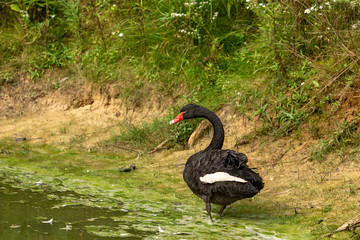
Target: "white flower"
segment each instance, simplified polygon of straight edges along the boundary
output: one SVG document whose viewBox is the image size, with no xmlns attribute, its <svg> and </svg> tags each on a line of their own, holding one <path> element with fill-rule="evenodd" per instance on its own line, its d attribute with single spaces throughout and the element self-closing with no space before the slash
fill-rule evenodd
<svg viewBox="0 0 360 240">
<path fill-rule="evenodd" d="M 357 24 L 355 24 L 351 26 L 353 27 L 351 28 L 356 29 L 357 28 Z"/>
<path fill-rule="evenodd" d="M 304 13 L 308 14 L 312 11 L 310 9 L 306 9 L 304 12 Z"/>
<path fill-rule="evenodd" d="M 174 17 L 172 18 L 177 17 L 181 17 L 186 15 L 183 13 L 171 13 L 171 17 Z"/>
<path fill-rule="evenodd" d="M 115 35 L 115 32 L 112 32 L 112 35 Z"/>
<path fill-rule="evenodd" d="M 122 36 L 123 38 L 123 33 L 120 33 L 118 36 L 121 38 Z"/>
<path fill-rule="evenodd" d="M 218 12 L 214 12 L 214 14 L 212 18 L 212 20 L 215 20 L 218 15 Z"/>
<path fill-rule="evenodd" d="M 190 2 L 188 3 L 184 3 L 185 6 L 191 6 L 196 4 L 196 1 L 194 0 L 190 0 Z"/>
</svg>

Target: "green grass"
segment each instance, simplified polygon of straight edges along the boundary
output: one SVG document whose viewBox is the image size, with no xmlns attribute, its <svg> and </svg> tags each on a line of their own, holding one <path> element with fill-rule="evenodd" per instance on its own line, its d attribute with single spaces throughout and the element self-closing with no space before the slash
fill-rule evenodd
<svg viewBox="0 0 360 240">
<path fill-rule="evenodd" d="M 120 145 L 124 149 L 134 150 L 140 153 L 149 153 L 161 144 L 163 149 L 178 147 L 185 147 L 188 139 L 198 121 L 188 121 L 180 123 L 176 125 L 170 125 L 169 121 L 177 115 L 174 109 L 174 114 L 157 119 L 150 122 L 145 122 L 137 126 L 125 121 L 118 122 L 118 125 L 120 129 L 120 133 L 115 133 L 107 140 L 99 145 L 106 148 L 115 148 Z"/>
<path fill-rule="evenodd" d="M 360 139 L 360 136 L 358 132 L 359 124 L 359 116 L 358 116 L 349 122 L 346 121 L 339 125 L 336 130 L 331 132 L 328 139 L 318 141 L 318 144 L 311 148 L 309 152 L 309 159 L 312 160 L 323 161 L 328 154 L 333 152 L 337 150 L 341 150 L 351 156 L 359 152 L 357 148 L 358 143 Z"/>
<path fill-rule="evenodd" d="M 344 114 L 341 107 L 349 98 L 345 95 L 358 89 L 357 70 L 359 66 L 357 55 L 359 47 L 357 30 L 360 5 L 354 1 L 339 1 L 326 3 L 310 1 L 289 3 L 271 2 L 262 3 L 230 0 L 191 4 L 187 1 L 129 1 L 114 3 L 95 0 L 85 4 L 77 0 L 65 1 L 16 1 L 2 8 L 1 22 L 0 47 L 3 57 L 0 61 L 0 86 L 17 83 L 22 76 L 35 82 L 43 77 L 46 72 L 61 71 L 77 80 L 99 85 L 117 83 L 121 90 L 116 96 L 133 106 L 140 106 L 154 95 L 161 95 L 175 102 L 174 106 L 187 102 L 199 103 L 215 110 L 226 104 L 233 106 L 240 112 L 261 120 L 263 125 L 259 134 L 269 134 L 277 136 L 291 135 L 317 116 Z M 129 133 L 121 133 L 120 141 L 132 142 L 128 139 L 133 137 L 140 141 L 144 137 L 150 139 L 151 126 L 143 126 L 139 129 L 129 128 Z M 162 136 L 151 142 L 149 149 L 168 137 Z M 59 87 L 57 79 L 51 79 L 55 89 Z M 330 126 L 329 132 L 337 130 Z M 139 142 L 142 149 L 144 144 Z"/>
</svg>

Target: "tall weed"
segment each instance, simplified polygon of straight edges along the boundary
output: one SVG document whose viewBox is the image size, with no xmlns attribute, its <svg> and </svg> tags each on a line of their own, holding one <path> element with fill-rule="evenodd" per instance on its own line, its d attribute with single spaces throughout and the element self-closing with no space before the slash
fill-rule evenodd
<svg viewBox="0 0 360 240">
<path fill-rule="evenodd" d="M 159 92 L 176 100 L 199 103 L 216 109 L 225 101 L 244 113 L 249 113 L 264 123 L 263 134 L 287 135 L 300 128 L 312 115 L 325 114 L 330 104 L 334 102 L 341 106 L 347 91 L 355 91 L 358 77 L 360 40 L 358 32 L 360 27 L 360 3 L 356 1 L 322 1 L 316 0 L 294 1 L 221 0 L 205 1 L 190 0 L 176 1 L 105 1 L 97 0 L 85 1 L 74 0 L 46 1 L 23 0 L 1 2 L 1 20 L 0 49 L 4 56 L 1 60 L 1 84 L 14 81 L 5 72 L 27 73 L 35 81 L 47 70 L 55 67 L 67 70 L 80 78 L 84 78 L 93 83 L 117 82 L 124 89 L 119 96 L 136 104 L 150 92 Z M 341 107 L 330 107 L 331 114 L 340 114 Z"/>
</svg>

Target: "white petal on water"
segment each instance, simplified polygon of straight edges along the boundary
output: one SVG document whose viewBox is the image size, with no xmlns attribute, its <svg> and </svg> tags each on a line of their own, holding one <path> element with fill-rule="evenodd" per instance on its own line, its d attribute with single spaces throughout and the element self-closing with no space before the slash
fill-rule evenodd
<svg viewBox="0 0 360 240">
<path fill-rule="evenodd" d="M 53 219 L 52 217 L 50 220 L 46 221 L 42 221 L 42 223 L 48 223 L 52 225 Z"/>
</svg>

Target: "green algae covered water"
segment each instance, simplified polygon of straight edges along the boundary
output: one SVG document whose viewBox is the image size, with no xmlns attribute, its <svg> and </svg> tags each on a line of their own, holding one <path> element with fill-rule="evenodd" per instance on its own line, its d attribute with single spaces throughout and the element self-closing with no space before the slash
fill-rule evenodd
<svg viewBox="0 0 360 240">
<path fill-rule="evenodd" d="M 139 199 L 128 199 L 125 204 L 120 201 L 115 203 L 105 197 L 104 199 L 92 196 L 88 196 L 69 191 L 64 192 L 38 189 L 23 189 L 14 187 L 15 183 L 4 183 L 4 178 L 0 186 L 0 239 L 107 239 L 193 239 L 197 238 L 206 239 L 304 239 L 302 234 L 298 234 L 298 237 L 287 235 L 285 231 L 281 233 L 281 224 L 269 226 L 269 220 L 266 216 L 246 213 L 245 216 L 217 219 L 212 223 L 208 221 L 205 213 L 197 206 L 192 210 L 186 203 L 178 202 L 147 201 Z M 274 229 L 278 228 L 279 232 Z"/>
<path fill-rule="evenodd" d="M 126 165 L 136 160 L 117 155 L 87 154 L 72 154 L 56 152 L 47 155 L 45 151 L 34 151 L 18 154 L 14 150 L 14 154 L 0 155 L 0 239 L 29 239 L 33 240 L 42 239 L 246 239 L 266 239 L 270 240 L 287 239 L 315 239 L 311 234 L 303 230 L 296 220 L 296 216 L 284 216 L 272 215 L 253 204 L 243 201 L 232 205 L 227 208 L 222 218 L 218 218 L 215 214 L 219 207 L 213 206 L 214 223 L 208 220 L 203 202 L 195 196 L 189 192 L 176 190 L 185 186 L 178 170 L 169 173 L 147 168 L 144 162 L 150 159 L 136 159 L 138 168 L 134 171 L 126 173 L 120 173 L 114 166 L 113 162 L 121 162 Z M 76 159 L 77 166 L 63 159 Z"/>
<path fill-rule="evenodd" d="M 274 231 L 262 230 L 261 225 L 257 226 L 249 219 L 243 219 L 232 224 L 227 221 L 215 223 L 210 223 L 205 219 L 206 215 L 196 216 L 191 214 L 187 214 L 180 218 L 173 218 L 170 211 L 164 214 L 164 208 L 156 209 L 156 203 L 144 203 L 143 209 L 138 211 L 122 209 L 111 209 L 103 207 L 94 207 L 78 204 L 82 201 L 80 196 L 72 192 L 42 192 L 21 189 L 12 187 L 8 184 L 0 183 L 0 190 L 0 239 L 105 239 L 116 239 L 120 238 L 129 239 L 192 239 L 196 238 L 207 239 L 227 239 L 287 239 L 284 234 L 278 234 Z M 228 231 L 221 232 L 221 227 Z M 66 198 L 69 204 L 63 203 Z"/>
<path fill-rule="evenodd" d="M 64 204 L 60 205 L 61 201 L 57 199 L 51 199 L 45 194 L 41 192 L 36 192 L 29 190 L 23 190 L 11 187 L 5 184 L 0 184 L 0 239 L 12 239 L 16 240 L 21 239 L 80 239 L 100 239 L 94 234 L 87 230 L 95 226 L 106 226 L 110 229 L 116 229 L 117 224 L 111 217 L 120 217 L 126 213 L 119 211 L 112 211 L 103 208 L 89 207 L 81 205 L 68 205 Z M 59 199 L 64 198 L 73 198 L 77 195 L 71 192 L 61 193 L 54 192 L 53 196 L 58 194 Z M 135 234 L 141 236 L 146 236 L 146 232 L 136 231 Z"/>
</svg>

